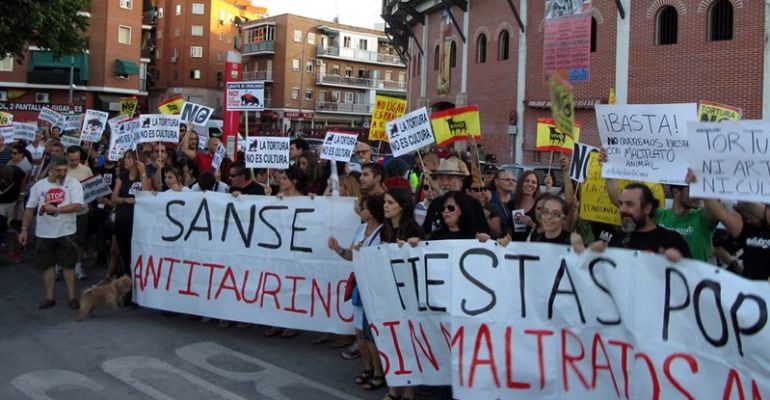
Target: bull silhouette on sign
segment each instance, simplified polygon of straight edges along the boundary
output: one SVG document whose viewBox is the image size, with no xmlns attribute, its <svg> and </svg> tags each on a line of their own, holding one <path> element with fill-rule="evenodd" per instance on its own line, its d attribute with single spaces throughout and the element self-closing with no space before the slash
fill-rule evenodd
<svg viewBox="0 0 770 400">
<path fill-rule="evenodd" d="M 563 133 L 559 132 L 556 128 L 557 127 L 550 126 L 549 129 L 549 141 L 554 144 L 564 145 L 566 141 L 566 135 Z"/>
<path fill-rule="evenodd" d="M 259 107 L 260 106 L 260 102 L 258 98 L 252 94 L 246 93 L 246 94 L 242 95 L 240 99 L 241 99 L 241 105 L 246 105 Z"/>
<path fill-rule="evenodd" d="M 454 121 L 452 117 L 446 119 L 447 124 L 449 129 L 452 136 L 456 136 L 462 133 L 467 133 L 467 127 L 465 121 Z"/>
<path fill-rule="evenodd" d="M 249 145 L 248 151 L 253 152 L 253 151 L 257 151 L 258 142 L 257 140 L 253 140 Z"/>
</svg>

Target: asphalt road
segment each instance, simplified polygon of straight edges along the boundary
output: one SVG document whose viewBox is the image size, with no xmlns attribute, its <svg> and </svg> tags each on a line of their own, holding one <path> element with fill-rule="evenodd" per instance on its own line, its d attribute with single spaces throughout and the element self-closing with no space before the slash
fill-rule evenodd
<svg viewBox="0 0 770 400">
<path fill-rule="evenodd" d="M 353 377 L 362 369 L 360 360 L 343 360 L 338 350 L 326 345 L 312 345 L 313 333 L 304 333 L 295 339 L 265 338 L 261 327 L 220 329 L 215 322 L 193 322 L 184 317 L 166 317 L 156 310 L 140 308 L 125 308 L 114 312 L 107 310 L 97 311 L 96 316 L 81 323 L 75 322 L 75 311 L 66 308 L 66 292 L 63 281 L 57 282 L 56 293 L 57 305 L 47 310 L 36 309 L 43 297 L 41 273 L 26 264 L 6 264 L 0 267 L 0 399 L 73 400 L 110 399 L 200 399 L 213 400 L 270 399 L 281 400 L 304 399 L 382 399 L 386 391 L 366 392 L 353 383 Z M 88 270 L 91 280 L 79 283 L 79 290 L 95 283 L 104 275 L 102 271 Z"/>
</svg>

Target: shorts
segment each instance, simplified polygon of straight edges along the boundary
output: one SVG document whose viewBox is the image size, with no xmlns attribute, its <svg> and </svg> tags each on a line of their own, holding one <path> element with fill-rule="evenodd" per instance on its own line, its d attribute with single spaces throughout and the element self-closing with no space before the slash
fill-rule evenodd
<svg viewBox="0 0 770 400">
<path fill-rule="evenodd" d="M 36 267 L 41 270 L 46 270 L 54 267 L 57 263 L 64 269 L 73 269 L 77 260 L 77 250 L 73 235 L 57 238 L 36 238 L 36 246 L 35 253 Z"/>
<path fill-rule="evenodd" d="M 15 214 L 14 214 L 16 206 L 16 202 L 12 202 L 10 203 L 0 203 L 0 216 L 6 217 L 6 218 L 10 220 L 15 218 Z"/>
<path fill-rule="evenodd" d="M 353 306 L 353 325 L 355 329 L 363 331 L 363 315 L 364 311 L 362 306 Z"/>
<path fill-rule="evenodd" d="M 82 215 L 77 215 L 76 231 L 74 239 L 76 245 L 81 246 L 81 247 L 87 245 L 88 241 L 88 235 L 89 231 L 88 228 L 89 214 L 84 214 Z"/>
</svg>

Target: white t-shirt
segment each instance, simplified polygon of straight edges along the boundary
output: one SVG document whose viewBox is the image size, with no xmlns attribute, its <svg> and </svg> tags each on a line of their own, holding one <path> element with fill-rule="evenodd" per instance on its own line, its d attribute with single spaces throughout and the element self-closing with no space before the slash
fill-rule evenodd
<svg viewBox="0 0 770 400">
<path fill-rule="evenodd" d="M 34 146 L 31 142 L 28 146 L 27 144 L 26 150 L 30 152 L 33 161 L 37 161 L 42 159 L 44 156 L 45 146 L 43 142 L 39 142 L 41 143 L 37 146 Z"/>
<path fill-rule="evenodd" d="M 229 187 L 226 183 L 219 181 L 217 181 L 214 186 L 213 191 L 223 193 L 229 193 Z M 202 190 L 197 182 L 192 186 L 191 190 L 197 192 L 201 192 Z"/>
<path fill-rule="evenodd" d="M 14 164 L 13 161 L 9 162 L 8 165 L 14 165 L 18 167 L 24 171 L 25 173 L 30 174 L 32 170 L 33 166 L 32 165 L 26 158 L 22 158 L 20 162 L 18 164 Z"/>
<path fill-rule="evenodd" d="M 37 216 L 36 229 L 36 236 L 40 238 L 58 238 L 71 235 L 76 232 L 76 213 L 64 213 L 57 216 L 45 214 L 40 216 L 40 209 L 43 204 L 50 203 L 62 207 L 71 204 L 79 204 L 84 205 L 84 198 L 82 185 L 77 179 L 67 176 L 62 186 L 57 183 L 51 183 L 48 178 L 41 179 L 33 185 L 30 194 L 29 200 L 26 207 L 34 209 Z"/>
<path fill-rule="evenodd" d="M 191 191 L 191 189 L 185 186 L 182 186 L 180 191 L 183 192 Z M 174 190 L 172 189 L 168 189 L 164 191 L 167 192 L 174 192 Z"/>
<path fill-rule="evenodd" d="M 72 177 L 81 182 L 93 176 L 92 170 L 87 166 L 83 164 L 78 164 L 78 167 L 74 168 L 69 168 L 68 171 L 67 176 Z M 87 205 L 82 208 L 82 210 L 76 214 L 79 215 L 83 215 L 88 214 L 89 210 Z"/>
</svg>

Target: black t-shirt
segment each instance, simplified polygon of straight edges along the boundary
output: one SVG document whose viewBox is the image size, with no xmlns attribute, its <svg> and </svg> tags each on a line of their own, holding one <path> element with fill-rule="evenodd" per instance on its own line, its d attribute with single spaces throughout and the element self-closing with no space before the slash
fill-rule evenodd
<svg viewBox="0 0 770 400">
<path fill-rule="evenodd" d="M 4 204 L 16 202 L 20 194 L 22 189 L 21 184 L 23 179 L 25 175 L 24 171 L 18 167 L 14 166 L 7 166 L 13 169 L 13 173 L 12 180 L 6 185 L 0 185 L 0 203 Z"/>
<path fill-rule="evenodd" d="M 744 266 L 743 275 L 746 279 L 756 280 L 762 280 L 766 281 L 770 276 L 770 230 L 748 225 L 744 223 L 742 232 L 736 240 L 743 246 L 744 252 L 742 257 Z"/>
<path fill-rule="evenodd" d="M 254 195 L 265 195 L 265 191 L 262 186 L 252 181 L 246 187 L 240 188 L 234 186 L 230 188 L 230 192 L 240 192 L 241 194 Z"/>
<path fill-rule="evenodd" d="M 546 238 L 545 232 L 539 233 L 537 232 L 533 233 L 530 241 L 533 242 L 545 243 L 564 244 L 571 245 L 571 233 L 563 230 L 560 234 L 554 238 Z"/>
<path fill-rule="evenodd" d="M 437 200 L 431 201 L 426 212 L 426 218 L 421 227 L 423 232 L 427 235 L 429 235 L 440 226 L 442 217 L 443 203 L 440 199 L 435 199 Z M 484 212 L 484 208 L 479 201 L 471 197 L 470 200 L 474 218 L 478 231 L 474 233 L 489 233 L 489 226 Z"/>
<path fill-rule="evenodd" d="M 459 231 L 455 232 L 444 229 L 439 229 L 431 234 L 430 240 L 441 240 L 464 239 L 474 239 L 476 235 L 475 233 Z"/>
<path fill-rule="evenodd" d="M 117 197 L 124 198 L 133 198 L 138 191 L 142 190 L 142 184 L 141 179 L 138 175 L 136 180 L 130 180 L 128 171 L 123 171 L 119 177 L 121 181 L 121 187 Z M 133 220 L 134 210 L 134 204 L 121 203 L 116 206 L 115 213 L 116 220 L 130 224 Z"/>
<path fill-rule="evenodd" d="M 636 231 L 629 234 L 622 232 L 615 233 L 609 242 L 609 247 L 616 247 L 632 249 L 648 252 L 658 253 L 662 249 L 675 248 L 680 251 L 683 257 L 691 258 L 689 247 L 683 237 L 677 232 L 656 226 L 656 228 L 647 232 L 640 232 Z"/>
</svg>

